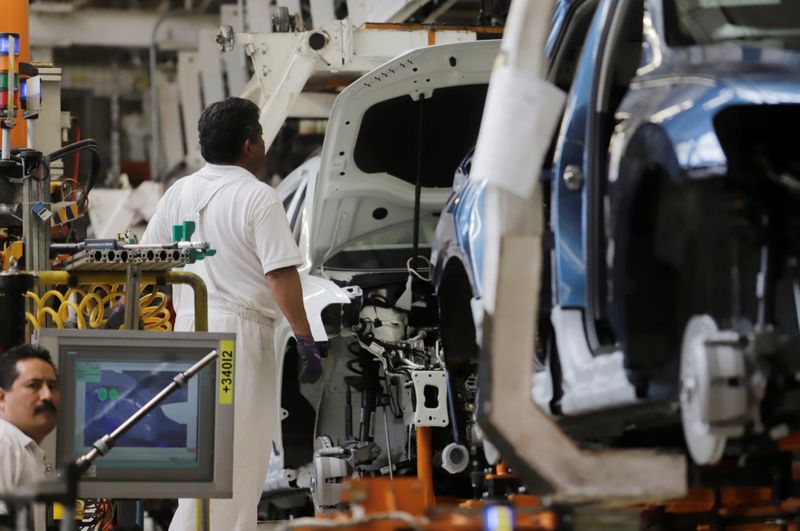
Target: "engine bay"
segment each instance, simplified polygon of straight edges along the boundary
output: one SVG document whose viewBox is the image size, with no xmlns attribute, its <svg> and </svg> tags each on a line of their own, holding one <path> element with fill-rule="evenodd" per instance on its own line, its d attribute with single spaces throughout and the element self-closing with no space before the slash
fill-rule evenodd
<svg viewBox="0 0 800 531">
<path fill-rule="evenodd" d="M 291 486 L 310 489 L 316 510 L 342 508 L 344 481 L 352 478 L 413 476 L 417 474 L 419 428 L 430 429 L 430 449 L 434 465 L 433 478 L 436 494 L 479 498 L 484 489 L 480 482 L 488 465 L 487 454 L 496 461 L 498 457 L 488 444 L 486 450 L 475 418 L 478 390 L 477 359 L 450 370 L 441 344 L 437 301 L 430 284 L 423 277 L 400 273 L 359 274 L 341 282 L 351 300 L 350 304 L 329 306 L 322 315 L 329 338 L 325 373 L 318 384 L 298 386 L 292 371 L 296 370 L 288 354 L 284 372 L 283 412 L 284 482 L 289 477 Z"/>
</svg>

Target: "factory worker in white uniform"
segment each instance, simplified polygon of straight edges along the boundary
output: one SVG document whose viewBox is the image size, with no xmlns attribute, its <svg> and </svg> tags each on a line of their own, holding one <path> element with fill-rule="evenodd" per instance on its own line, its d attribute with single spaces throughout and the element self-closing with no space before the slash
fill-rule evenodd
<svg viewBox="0 0 800 531">
<path fill-rule="evenodd" d="M 207 164 L 199 171 L 177 181 L 161 199 L 142 239 L 142 243 L 171 242 L 172 226 L 193 219 L 198 226 L 192 240 L 210 242 L 217 253 L 185 268 L 202 277 L 208 288 L 210 332 L 236 332 L 233 499 L 210 501 L 211 531 L 252 531 L 256 529 L 257 509 L 270 455 L 278 406 L 275 402 L 277 381 L 273 344 L 273 325 L 281 312 L 285 315 L 297 338 L 301 382 L 316 381 L 323 371 L 320 352 L 313 340 L 305 312 L 297 266 L 303 262 L 292 236 L 283 207 L 275 191 L 256 177 L 265 160 L 265 146 L 259 121 L 259 108 L 250 101 L 232 97 L 211 105 L 201 115 L 198 126 L 201 153 Z M 189 286 L 175 286 L 176 331 L 194 331 L 193 294 Z M 171 531 L 195 531 L 196 500 L 179 500 L 179 507 L 170 527 Z"/>
<path fill-rule="evenodd" d="M 60 397 L 58 377 L 50 355 L 45 349 L 29 345 L 21 345 L 0 353 L 0 496 L 16 493 L 20 487 L 31 487 L 46 478 L 52 467 L 46 460 L 45 452 L 40 446 L 43 440 L 56 426 Z M 33 524 L 34 531 L 45 531 L 45 516 L 43 505 L 30 513 L 28 523 Z M 3 520 L 8 508 L 0 501 L 0 529 L 13 526 Z"/>
</svg>

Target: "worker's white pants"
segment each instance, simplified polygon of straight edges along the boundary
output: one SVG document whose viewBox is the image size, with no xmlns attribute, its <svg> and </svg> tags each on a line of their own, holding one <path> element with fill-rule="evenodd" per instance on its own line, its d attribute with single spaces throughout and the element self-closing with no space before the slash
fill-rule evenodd
<svg viewBox="0 0 800 531">
<path fill-rule="evenodd" d="M 253 312 L 249 311 L 236 314 L 216 310 L 209 308 L 209 332 L 236 332 L 234 397 L 235 407 L 233 441 L 233 499 L 210 500 L 211 531 L 255 531 L 257 524 L 257 508 L 266 475 L 268 459 L 272 446 L 276 407 L 276 384 L 275 357 L 273 349 L 273 321 L 265 319 L 252 320 Z M 198 505 L 195 499 L 181 499 L 176 513 L 169 528 L 170 531 L 195 531 L 199 529 L 196 519 Z M 194 331 L 194 315 L 177 316 L 175 331 Z"/>
</svg>

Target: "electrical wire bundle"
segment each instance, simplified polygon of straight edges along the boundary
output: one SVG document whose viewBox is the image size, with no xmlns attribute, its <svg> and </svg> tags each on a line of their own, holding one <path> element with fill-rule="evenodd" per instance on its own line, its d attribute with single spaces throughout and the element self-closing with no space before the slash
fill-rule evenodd
<svg viewBox="0 0 800 531">
<path fill-rule="evenodd" d="M 115 517 L 117 504 L 108 499 L 90 499 L 85 501 L 83 517 L 79 525 L 81 530 L 94 531 L 111 531 L 114 527 L 113 521 Z"/>
<path fill-rule="evenodd" d="M 75 181 L 80 189 L 81 193 L 77 200 L 78 209 L 85 212 L 88 202 L 88 196 L 95 184 L 100 171 L 100 158 L 97 149 L 97 142 L 93 139 L 84 139 L 65 146 L 55 151 L 44 157 L 44 166 L 48 172 L 51 163 L 72 154 L 78 153 L 82 151 L 88 151 L 91 155 L 90 173 L 85 186 L 81 186 L 74 178 L 69 180 Z"/>
<path fill-rule="evenodd" d="M 78 202 L 79 215 L 85 215 L 88 210 L 88 193 L 85 187 L 75 178 L 64 178 L 55 182 L 60 188 L 62 199 L 67 202 L 74 201 Z M 83 203 L 83 207 L 80 206 L 80 201 L 84 198 Z"/>
<path fill-rule="evenodd" d="M 117 307 L 124 294 L 120 284 L 92 284 L 85 290 L 77 288 L 70 288 L 63 293 L 58 290 L 50 290 L 40 297 L 36 293 L 29 291 L 25 295 L 27 299 L 33 300 L 36 307 L 35 313 L 26 312 L 27 319 L 35 329 L 46 327 L 48 316 L 56 328 L 98 329 L 106 327 L 110 313 Z M 152 291 L 141 296 L 139 300 L 141 316 L 145 330 L 172 331 L 171 314 L 167 306 L 167 296 L 153 287 Z"/>
</svg>

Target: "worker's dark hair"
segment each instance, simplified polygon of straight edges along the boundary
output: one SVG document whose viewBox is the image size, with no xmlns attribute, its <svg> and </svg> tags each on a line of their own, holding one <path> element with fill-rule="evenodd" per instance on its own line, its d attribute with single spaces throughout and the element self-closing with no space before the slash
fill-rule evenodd
<svg viewBox="0 0 800 531">
<path fill-rule="evenodd" d="M 48 363 L 55 369 L 50 353 L 45 349 L 41 347 L 28 344 L 24 344 L 12 348 L 4 352 L 0 353 L 0 388 L 6 390 L 10 390 L 14 382 L 19 376 L 16 365 L 18 361 L 30 359 L 39 359 Z"/>
<path fill-rule="evenodd" d="M 233 164 L 239 160 L 246 139 L 256 142 L 262 130 L 258 120 L 260 112 L 257 105 L 246 99 L 235 97 L 230 97 L 215 103 L 206 108 L 201 115 L 198 124 L 199 139 L 202 156 L 206 162 L 214 164 Z"/>
</svg>

